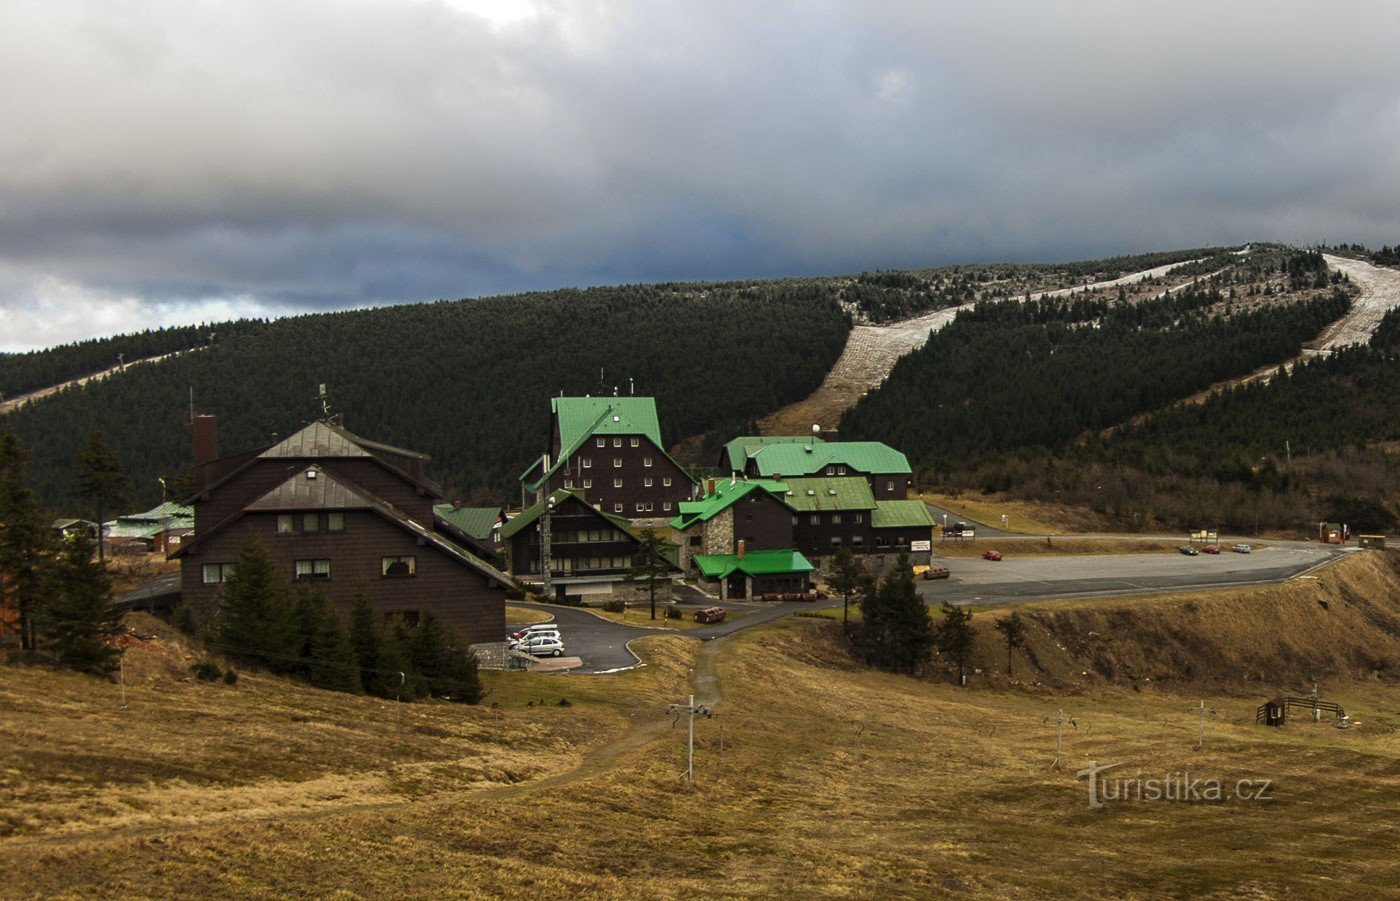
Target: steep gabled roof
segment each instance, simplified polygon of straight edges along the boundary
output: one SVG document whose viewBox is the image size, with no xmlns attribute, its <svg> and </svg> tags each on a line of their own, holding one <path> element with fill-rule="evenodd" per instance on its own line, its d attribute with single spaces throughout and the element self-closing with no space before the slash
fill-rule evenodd
<svg viewBox="0 0 1400 901">
<path fill-rule="evenodd" d="M 631 522 L 624 517 L 612 515 L 590 505 L 582 492 L 576 489 L 560 489 L 510 519 L 501 529 L 501 538 L 510 538 L 540 518 L 552 502 L 555 509 L 571 498 L 577 500 L 587 511 L 608 522 L 631 537 L 637 537 L 632 530 Z"/>
<path fill-rule="evenodd" d="M 786 494 L 787 487 L 784 483 L 767 480 L 754 480 L 750 481 L 724 481 L 718 485 L 713 493 L 700 500 L 679 502 L 680 514 L 668 523 L 674 528 L 683 531 L 698 522 L 707 521 L 754 491 L 766 491 L 781 498 Z"/>
<path fill-rule="evenodd" d="M 784 480 L 788 489 L 782 499 L 789 508 L 799 512 L 862 510 L 874 510 L 876 502 L 866 479 L 859 476 L 790 478 Z"/>
<path fill-rule="evenodd" d="M 697 555 L 693 558 L 697 567 L 706 577 L 719 579 L 727 577 L 735 571 L 742 572 L 750 576 L 794 574 L 812 572 L 817 568 L 797 550 L 763 550 L 748 552 L 741 557 L 737 554 L 709 555 Z"/>
<path fill-rule="evenodd" d="M 910 474 L 912 470 L 905 455 L 880 442 L 803 442 L 767 443 L 750 454 L 759 475 L 766 477 L 784 477 L 818 473 L 828 465 L 844 465 L 861 473 L 882 474 Z"/>
<path fill-rule="evenodd" d="M 640 435 L 650 440 L 659 453 L 690 478 L 688 471 L 671 458 L 662 444 L 654 399 L 641 397 L 581 398 L 557 397 L 551 399 L 551 408 L 558 421 L 560 433 L 560 451 L 547 472 L 540 472 L 540 460 L 533 461 L 519 477 L 527 490 L 536 491 L 556 472 L 566 465 L 570 458 L 594 435 Z"/>
<path fill-rule="evenodd" d="M 748 458 L 759 449 L 770 444 L 786 444 L 811 442 L 824 443 L 821 438 L 814 436 L 740 436 L 725 444 L 724 450 L 731 472 L 742 472 L 746 471 Z"/>
<path fill-rule="evenodd" d="M 886 500 L 877 502 L 870 522 L 873 528 L 906 528 L 933 527 L 935 522 L 926 504 L 920 500 Z"/>
<path fill-rule="evenodd" d="M 250 512 L 330 510 L 368 510 L 411 534 L 482 575 L 503 585 L 514 585 L 512 579 L 479 557 L 426 526 L 412 519 L 385 501 L 353 483 L 339 479 L 314 465 L 295 474 L 213 528 L 200 533 L 170 556 L 183 558 L 212 536 L 221 533 Z"/>
<path fill-rule="evenodd" d="M 661 432 L 654 397 L 557 397 L 551 399 L 551 411 L 558 421 L 561 448 L 567 448 L 595 434 L 647 435 L 658 447 L 662 446 Z"/>
<path fill-rule="evenodd" d="M 466 534 L 478 539 L 488 541 L 501 513 L 501 507 L 474 508 L 470 507 L 455 508 L 452 504 L 439 504 L 434 506 L 434 513 L 440 519 L 450 524 Z"/>
</svg>

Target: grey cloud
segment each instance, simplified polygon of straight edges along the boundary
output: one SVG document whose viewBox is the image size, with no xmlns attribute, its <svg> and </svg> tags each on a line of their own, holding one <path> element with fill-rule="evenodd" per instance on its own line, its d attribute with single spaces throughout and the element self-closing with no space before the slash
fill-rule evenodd
<svg viewBox="0 0 1400 901">
<path fill-rule="evenodd" d="M 1393 242 L 1400 238 L 1400 69 L 1394 67 L 1400 12 L 1381 2 L 1349 5 L 1345 17 L 1305 3 L 708 3 L 542 2 L 540 16 L 499 29 L 447 2 L 363 0 L 225 4 L 138 0 L 120 5 L 18 0 L 0 9 L 0 269 L 0 306 L 32 308 L 60 283 L 65 304 L 117 295 L 157 316 L 234 299 L 270 310 L 313 309 L 615 281 L 770 276 L 996 259 L 1071 258 L 1192 244 L 1265 239 Z M 53 341 L 46 332 L 11 344 Z"/>
</svg>

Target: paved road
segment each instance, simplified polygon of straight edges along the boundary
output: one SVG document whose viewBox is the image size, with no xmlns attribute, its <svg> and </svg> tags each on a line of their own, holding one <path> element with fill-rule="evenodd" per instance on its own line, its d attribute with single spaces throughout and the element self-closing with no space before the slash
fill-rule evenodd
<svg viewBox="0 0 1400 901">
<path fill-rule="evenodd" d="M 1285 581 L 1350 551 L 1306 542 L 1275 542 L 1248 555 L 1229 553 L 1190 557 L 1169 551 L 1137 554 L 1015 557 L 1014 552 L 1001 562 L 957 558 L 946 561 L 954 573 L 948 580 L 918 583 L 920 593 L 931 606 L 947 600 L 955 604 L 988 604 L 1103 595 L 1147 594 L 1186 589 L 1237 586 Z M 559 624 L 568 653 L 578 655 L 584 663 L 572 673 L 598 674 L 634 667 L 639 660 L 626 646 L 635 639 L 658 634 L 658 630 L 613 623 L 578 608 L 511 602 L 552 614 Z M 746 615 L 707 628 L 681 632 L 660 632 L 708 640 L 757 626 L 802 610 L 841 607 L 840 598 L 818 602 L 748 603 L 731 601 L 723 606 L 750 611 Z M 688 587 L 678 592 L 680 603 L 691 610 L 717 601 Z"/>
<path fill-rule="evenodd" d="M 936 522 L 935 535 L 939 535 L 939 530 L 946 524 L 965 522 L 975 527 L 975 539 L 1001 537 L 1017 534 L 1001 530 L 958 514 L 941 507 L 925 502 L 926 506 Z M 939 540 L 935 537 L 935 551 Z"/>
<path fill-rule="evenodd" d="M 947 560 L 953 576 L 946 580 L 919 584 L 920 593 L 931 603 L 982 604 L 1022 602 L 1052 598 L 1149 593 L 1188 589 L 1275 582 L 1289 579 L 1344 552 L 1338 548 L 1306 543 L 1278 543 L 1246 555 L 1230 553 L 1191 557 L 1168 551 L 1137 554 L 1014 557 L 1014 549 L 999 563 L 976 558 Z"/>
</svg>

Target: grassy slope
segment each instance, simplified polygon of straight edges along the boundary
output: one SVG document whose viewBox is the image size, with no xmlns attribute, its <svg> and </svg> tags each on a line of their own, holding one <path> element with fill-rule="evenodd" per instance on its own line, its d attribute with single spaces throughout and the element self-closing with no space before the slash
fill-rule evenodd
<svg viewBox="0 0 1400 901">
<path fill-rule="evenodd" d="M 110 759 L 169 740 L 197 707 L 209 719 L 233 718 L 236 728 L 215 731 L 239 743 L 240 753 L 220 757 L 216 743 L 188 746 L 189 768 L 236 767 L 211 803 L 188 792 L 179 768 L 146 777 L 152 798 L 167 797 L 171 816 L 159 834 L 124 829 L 111 839 L 63 841 L 59 825 L 0 842 L 14 862 L 8 890 L 25 893 L 254 895 L 342 892 L 346 897 L 563 893 L 645 896 L 820 894 L 923 896 L 959 890 L 994 895 L 1275 894 L 1290 890 L 1376 896 L 1400 879 L 1394 801 L 1400 786 L 1400 695 L 1374 680 L 1323 687 L 1362 723 L 1351 731 L 1299 722 L 1279 731 L 1252 725 L 1264 687 L 1191 685 L 1136 691 L 1097 682 L 1069 692 L 958 688 L 856 669 L 839 649 L 832 624 L 800 618 L 705 647 L 695 666 L 703 698 L 717 673 L 720 717 L 697 721 L 697 786 L 682 785 L 683 728 L 672 729 L 661 702 L 679 693 L 694 644 L 678 638 L 653 639 L 682 660 L 613 679 L 502 677 L 495 680 L 502 709 L 406 708 L 406 720 L 453 732 L 453 738 L 409 734 L 383 718 L 386 704 L 316 694 L 260 679 L 234 689 L 153 684 L 118 721 L 109 694 L 73 677 L 44 674 L 37 690 L 6 687 L 3 704 L 27 711 L 27 728 L 85 749 L 99 740 L 101 724 L 125 724 Z M 1076 770 L 1090 760 L 1126 762 L 1125 773 L 1274 780 L 1274 802 L 1137 803 L 1090 811 Z M 339 800 L 268 819 L 221 815 L 237 798 L 313 777 L 342 759 L 369 773 L 399 773 L 403 793 L 385 809 L 355 809 L 362 797 L 353 785 Z M 1203 599 L 1155 600 L 1154 616 L 1206 632 L 1275 617 L 1289 642 L 1344 645 L 1350 623 L 1333 634 L 1297 609 L 1315 598 L 1218 596 L 1200 617 L 1186 607 Z M 30 753 L 10 753 L 3 760 L 8 808 L 26 783 L 25 809 L 84 793 L 100 768 L 95 759 L 70 759 L 61 768 L 31 773 Z M 1395 572 L 1374 555 L 1328 572 L 1318 589 L 1332 594 L 1395 587 Z M 515 786 L 475 778 L 468 750 L 479 747 L 538 773 L 562 773 L 582 760 L 580 772 Z M 274 762 L 250 768 L 241 761 L 261 744 L 244 735 L 251 728 L 297 745 L 261 751 Z M 1076 723 L 1066 729 L 1063 769 L 1051 770 L 1055 728 L 1044 719 L 1062 708 Z M 1201 698 L 1216 711 L 1200 751 L 1192 708 Z M 569 708 L 522 708 L 564 691 L 575 703 Z M 71 806 L 74 817 L 99 825 L 104 814 Z M 343 747 L 309 737 L 340 727 Z M 268 784 L 254 769 L 295 769 Z M 602 744 L 627 722 L 629 742 Z M 104 803 L 121 803 L 126 787 L 101 793 Z M 1107 602 L 1083 607 L 1093 616 L 1115 609 Z M 859 722 L 866 723 L 859 757 L 853 744 Z M 434 791 L 413 801 L 411 784 Z M 412 767 L 415 754 L 438 761 Z M 1376 652 L 1398 659 L 1387 643 Z"/>
</svg>

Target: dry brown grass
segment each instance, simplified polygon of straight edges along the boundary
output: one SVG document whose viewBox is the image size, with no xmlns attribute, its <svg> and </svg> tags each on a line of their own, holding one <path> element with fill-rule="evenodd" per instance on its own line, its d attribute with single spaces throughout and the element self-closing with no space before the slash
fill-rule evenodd
<svg viewBox="0 0 1400 901">
<path fill-rule="evenodd" d="M 1114 524 L 1107 518 L 1084 509 L 1017 499 L 998 494 L 981 494 L 963 493 L 953 496 L 925 488 L 919 488 L 912 495 L 968 519 L 1002 529 L 1000 517 L 1004 514 L 1009 517 L 1005 530 L 1035 535 L 1058 534 L 1069 532 L 1110 531 Z"/>
<path fill-rule="evenodd" d="M 936 556 L 954 558 L 979 557 L 987 550 L 996 550 L 1007 556 L 1135 554 L 1157 552 L 1176 552 L 1181 541 L 1156 539 L 1108 538 L 1055 536 L 1051 537 L 1028 537 L 1011 537 L 981 538 L 974 541 L 934 540 L 933 552 Z"/>
<path fill-rule="evenodd" d="M 215 810 L 192 810 L 186 827 L 159 835 L 124 832 L 36 847 L 0 840 L 11 866 L 6 890 L 16 894 L 256 895 L 339 894 L 347 897 L 581 895 L 626 897 L 773 896 L 930 897 L 956 892 L 1006 898 L 1063 894 L 1088 897 L 1335 895 L 1380 897 L 1400 881 L 1394 803 L 1400 788 L 1400 699 L 1391 687 L 1356 681 L 1323 692 L 1343 702 L 1362 726 L 1347 732 L 1303 722 L 1272 731 L 1252 724 L 1261 688 L 1142 690 L 1100 685 L 1057 694 L 986 687 L 971 689 L 863 670 L 844 653 L 835 624 L 802 618 L 702 646 L 694 681 L 723 694 L 712 706 L 719 716 L 697 721 L 697 785 L 682 784 L 684 724 L 672 729 L 663 705 L 689 668 L 696 643 L 670 636 L 647 640 L 667 652 L 622 680 L 501 676 L 494 686 L 509 706 L 501 737 L 476 737 L 504 753 L 536 753 L 531 727 L 547 738 L 573 717 L 634 738 L 596 747 L 578 770 L 529 784 L 489 787 L 432 770 L 436 792 L 389 809 L 358 809 L 353 795 L 340 800 L 345 812 L 273 821 L 220 819 Z M 1123 773 L 1156 776 L 1187 771 L 1197 778 L 1272 779 L 1273 802 L 1121 803 L 1090 811 L 1077 771 L 1089 761 L 1126 763 Z M 1323 590 L 1385 588 L 1394 574 L 1356 563 Z M 74 760 L 45 780 L 45 789 L 61 794 L 92 767 Z M 1241 594 L 1235 619 L 1222 609 L 1204 621 L 1228 630 L 1250 619 L 1256 596 Z M 1062 769 L 1051 769 L 1056 727 L 1045 718 L 1063 709 L 1068 716 Z M 556 686 L 569 686 L 572 708 L 519 708 L 522 700 L 547 700 Z M 1303 629 L 1318 641 L 1346 639 L 1300 615 L 1278 629 Z M 1196 749 L 1198 700 L 1212 708 L 1203 749 Z M 1256 619 L 1282 614 L 1288 600 L 1280 597 Z M 235 730 L 248 726 L 235 706 Z"/>
<path fill-rule="evenodd" d="M 524 625 L 547 622 L 553 619 L 553 614 L 533 608 L 513 605 L 506 605 L 506 625 Z"/>
</svg>

